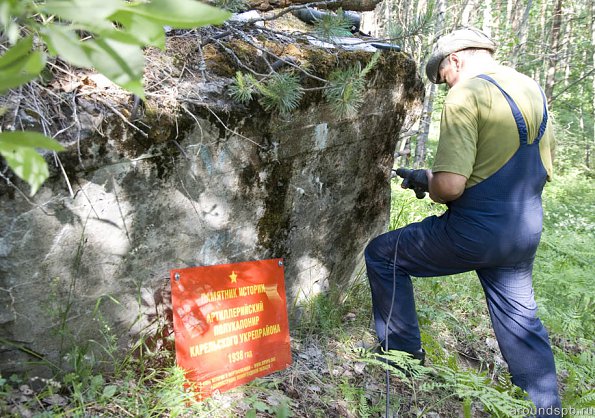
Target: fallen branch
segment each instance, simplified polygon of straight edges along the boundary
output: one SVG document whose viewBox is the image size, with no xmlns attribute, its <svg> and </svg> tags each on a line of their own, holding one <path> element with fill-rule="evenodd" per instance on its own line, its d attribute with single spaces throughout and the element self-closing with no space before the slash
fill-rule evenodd
<svg viewBox="0 0 595 418">
<path fill-rule="evenodd" d="M 269 50 L 258 45 L 254 42 L 249 39 L 240 31 L 236 29 L 231 29 L 235 32 L 246 42 L 255 48 L 275 58 L 275 59 L 295 68 L 303 73 L 307 76 L 316 80 L 322 82 L 326 84 L 328 81 L 322 78 L 316 76 L 303 69 L 302 67 L 292 62 L 294 60 L 285 59 L 273 53 Z"/>
<path fill-rule="evenodd" d="M 266 11 L 279 8 L 294 7 L 297 5 L 306 5 L 310 7 L 316 7 L 325 8 L 333 10 L 340 8 L 344 10 L 363 11 L 372 11 L 379 4 L 381 0 L 336 0 L 313 2 L 306 0 L 249 0 L 248 3 L 250 9 L 254 9 L 262 11 Z"/>
<path fill-rule="evenodd" d="M 206 103 L 193 100 L 190 98 L 185 98 L 181 99 L 188 103 L 204 107 L 213 115 L 226 130 L 235 135 L 241 138 L 245 139 L 262 149 L 266 149 L 266 147 L 247 137 L 228 127 L 219 117 Z"/>
<path fill-rule="evenodd" d="M 100 101 L 104 104 L 115 114 L 121 118 L 124 122 L 142 135 L 143 137 L 148 138 L 148 134 L 129 121 L 127 117 L 125 116 L 110 104 L 106 101 L 102 99 L 97 99 Z"/>
</svg>

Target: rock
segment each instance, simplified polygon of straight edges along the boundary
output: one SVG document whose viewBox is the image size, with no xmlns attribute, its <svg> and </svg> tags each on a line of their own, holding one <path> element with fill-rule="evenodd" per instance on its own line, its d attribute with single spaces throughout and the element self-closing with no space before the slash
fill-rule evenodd
<svg viewBox="0 0 595 418">
<path fill-rule="evenodd" d="M 497 342 L 494 338 L 488 337 L 486 339 L 486 345 L 492 350 L 499 352 L 499 347 Z"/>
<path fill-rule="evenodd" d="M 68 404 L 68 400 L 62 396 L 58 394 L 54 394 L 43 399 L 43 402 L 49 405 L 63 406 Z"/>
<path fill-rule="evenodd" d="M 350 312 L 343 316 L 343 322 L 351 322 L 355 321 L 356 317 L 356 314 L 351 312 Z"/>
<path fill-rule="evenodd" d="M 141 332 L 155 332 L 148 324 L 167 323 L 171 308 L 167 294 L 170 269 L 271 258 L 284 258 L 287 301 L 298 305 L 334 285 L 346 289 L 361 264 L 364 247 L 372 237 L 387 230 L 390 206 L 390 174 L 397 137 L 419 114 L 424 91 L 414 63 L 402 53 L 384 53 L 371 73 L 363 105 L 354 119 L 338 118 L 321 98 L 319 91 L 307 92 L 297 110 L 287 119 L 265 110 L 255 101 L 247 107 L 230 101 L 226 88 L 232 80 L 212 73 L 204 83 L 185 70 L 179 78 L 162 80 L 164 92 L 175 87 L 178 95 L 145 102 L 133 123 L 121 117 L 133 113 L 131 95 L 100 88 L 102 77 L 88 76 L 97 86 L 93 94 L 113 95 L 81 98 L 77 114 L 84 127 L 80 137 L 64 138 L 67 150 L 59 154 L 64 172 L 48 157 L 52 175 L 31 200 L 2 181 L 0 185 L 0 319 L 0 332 L 6 340 L 15 341 L 50 362 L 61 358 L 74 344 L 99 339 L 96 306 L 123 350 Z M 306 44 L 294 49 L 318 76 L 327 77 L 335 68 L 370 59 L 370 52 L 322 51 Z M 0 373 L 17 372 L 31 358 L 13 346 L 1 346 Z M 214 62 L 234 75 L 232 59 L 215 55 L 214 48 L 208 57 L 207 68 Z M 171 56 L 153 55 L 148 72 L 161 73 Z M 60 335 L 77 336 L 68 340 L 60 353 Z M 65 175 L 74 191 L 70 196 Z M 313 351 L 306 354 L 311 357 L 321 355 Z M 167 42 L 188 42 L 172 38 Z M 23 183 L 13 179 L 24 190 Z"/>
<path fill-rule="evenodd" d="M 363 374 L 364 371 L 366 366 L 366 363 L 363 363 L 359 362 L 354 364 L 354 372 L 357 374 Z"/>
</svg>

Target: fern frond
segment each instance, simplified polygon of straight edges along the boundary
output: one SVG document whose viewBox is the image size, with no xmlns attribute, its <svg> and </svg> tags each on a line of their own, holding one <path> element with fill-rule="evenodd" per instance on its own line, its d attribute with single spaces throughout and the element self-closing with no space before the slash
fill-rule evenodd
<svg viewBox="0 0 595 418">
<path fill-rule="evenodd" d="M 419 360 L 413 359 L 410 354 L 401 351 L 389 350 L 388 352 L 381 354 L 373 354 L 373 357 L 361 359 L 364 362 L 380 366 L 385 369 L 387 369 L 394 375 L 400 378 L 404 382 L 411 384 L 412 379 L 417 379 L 422 376 L 429 373 L 430 369 L 419 364 Z"/>
<path fill-rule="evenodd" d="M 507 391 L 502 392 L 493 386 L 491 379 L 484 374 L 480 374 L 472 371 L 454 371 L 448 367 L 437 365 L 433 367 L 439 372 L 439 375 L 456 395 L 463 400 L 465 404 L 474 401 L 480 402 L 486 411 L 497 416 L 510 416 L 514 414 L 514 411 L 523 410 L 529 410 L 533 407 L 532 403 L 524 399 L 518 399 Z"/>
<path fill-rule="evenodd" d="M 576 400 L 575 401 L 572 406 L 576 409 L 581 410 L 579 409 L 584 409 L 591 408 L 595 407 L 595 390 L 591 390 L 585 393 L 584 393 Z"/>
</svg>

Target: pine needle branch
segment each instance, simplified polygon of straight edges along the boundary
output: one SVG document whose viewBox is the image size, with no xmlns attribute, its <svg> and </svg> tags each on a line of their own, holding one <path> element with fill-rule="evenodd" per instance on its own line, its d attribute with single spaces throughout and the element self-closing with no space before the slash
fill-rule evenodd
<svg viewBox="0 0 595 418">
<path fill-rule="evenodd" d="M 338 9 L 336 14 L 328 13 L 323 14 L 315 23 L 315 33 L 317 37 L 323 40 L 332 42 L 333 38 L 342 37 L 351 37 L 352 35 L 350 30 L 352 23 L 345 15 L 342 9 Z"/>
<path fill-rule="evenodd" d="M 345 117 L 349 118 L 354 117 L 364 101 L 365 85 L 365 77 L 377 63 L 380 53 L 376 52 L 363 70 L 359 62 L 345 70 L 337 70 L 331 73 L 329 87 L 325 90 L 324 95 L 336 114 L 340 117 Z"/>
</svg>

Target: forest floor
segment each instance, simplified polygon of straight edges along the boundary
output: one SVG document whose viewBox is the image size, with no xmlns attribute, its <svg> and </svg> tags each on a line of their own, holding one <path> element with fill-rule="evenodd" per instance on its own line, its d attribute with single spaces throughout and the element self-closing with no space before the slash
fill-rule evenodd
<svg viewBox="0 0 595 418">
<path fill-rule="evenodd" d="M 0 376 L 0 415 L 16 417 L 98 416 L 135 417 L 382 417 L 386 410 L 386 367 L 369 353 L 376 340 L 373 328 L 369 290 L 364 270 L 350 289 L 340 294 L 321 295 L 302 308 L 300 325 L 291 330 L 292 363 L 289 368 L 200 402 L 183 390 L 183 373 L 174 366 L 174 355 L 171 351 L 145 352 L 142 357 L 127 355 L 111 374 L 98 374 L 84 351 L 79 352 L 80 361 L 69 371 L 48 380 L 18 376 Z M 391 357 L 411 370 L 411 378 L 394 369 L 390 371 L 389 401 L 391 417 L 521 417 L 529 406 L 520 390 L 511 384 L 490 324 L 482 290 L 473 272 L 449 277 L 414 279 L 423 344 L 427 354 L 426 368 L 396 357 Z M 595 416 L 595 357 L 593 338 L 595 331 L 595 291 L 592 282 L 595 272 L 595 195 L 590 172 L 576 170 L 564 173 L 546 187 L 544 195 L 545 216 L 543 237 L 535 263 L 534 286 L 541 317 L 549 331 L 556 360 L 563 405 L 573 417 Z M 390 228 L 395 228 L 442 211 L 443 207 L 430 203 L 428 199 L 418 200 L 395 184 L 393 188 L 393 208 Z"/>
</svg>

